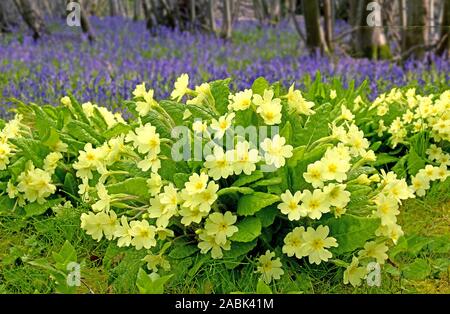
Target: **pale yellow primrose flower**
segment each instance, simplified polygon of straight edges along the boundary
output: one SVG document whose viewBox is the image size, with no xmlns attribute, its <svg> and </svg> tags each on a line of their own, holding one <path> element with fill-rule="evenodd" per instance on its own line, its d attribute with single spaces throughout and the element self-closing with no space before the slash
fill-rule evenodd
<svg viewBox="0 0 450 314">
<path fill-rule="evenodd" d="M 303 235 L 305 231 L 305 229 L 302 225 L 302 227 L 297 227 L 287 234 L 284 240 L 284 245 L 282 248 L 282 252 L 286 254 L 287 256 L 291 257 L 295 255 L 296 258 L 300 259 L 305 256 L 306 256 L 305 251 L 304 249 L 303 251 L 303 246 L 304 242 Z"/>
<path fill-rule="evenodd" d="M 147 262 L 147 268 L 155 273 L 159 271 L 157 270 L 160 268 L 164 269 L 165 271 L 169 271 L 171 267 L 169 261 L 166 260 L 161 254 L 155 255 L 151 253 L 147 255 L 141 260 Z"/>
<path fill-rule="evenodd" d="M 130 224 L 131 231 L 130 232 L 133 238 L 131 244 L 138 250 L 143 248 L 148 249 L 156 245 L 155 233 L 156 229 L 154 226 L 150 226 L 147 220 L 140 221 L 131 221 Z"/>
<path fill-rule="evenodd" d="M 214 235 L 209 235 L 206 231 L 202 230 L 199 235 L 199 239 L 202 240 L 198 243 L 198 247 L 200 248 L 202 254 L 206 254 L 210 249 L 211 251 L 211 257 L 214 259 L 219 259 L 223 257 L 223 253 L 222 250 L 230 250 L 231 246 L 231 242 L 227 240 L 224 244 L 217 244 Z"/>
<path fill-rule="evenodd" d="M 241 110 L 245 110 L 249 108 L 252 102 L 252 99 L 253 93 L 251 89 L 246 89 L 243 91 L 239 92 L 234 95 L 229 95 L 229 98 L 230 102 L 227 109 L 237 111 Z"/>
<path fill-rule="evenodd" d="M 118 238 L 117 246 L 121 247 L 125 246 L 129 246 L 131 245 L 132 237 L 131 229 L 128 223 L 127 217 L 126 216 L 122 216 L 120 222 L 120 223 L 116 228 L 114 232 L 114 237 Z"/>
<path fill-rule="evenodd" d="M 144 154 L 148 153 L 154 156 L 158 155 L 160 152 L 160 139 L 159 135 L 156 131 L 156 128 L 149 123 L 148 123 L 143 126 L 136 128 L 135 131 L 130 131 L 124 140 L 127 142 L 132 142 L 133 146 L 138 149 L 138 153 Z"/>
<path fill-rule="evenodd" d="M 188 74 L 183 74 L 179 77 L 178 77 L 174 85 L 175 89 L 173 90 L 171 94 L 171 98 L 179 102 L 185 94 L 186 94 L 188 90 L 189 78 Z"/>
<path fill-rule="evenodd" d="M 238 217 L 234 215 L 229 211 L 224 214 L 216 212 L 209 215 L 207 220 L 205 224 L 205 230 L 207 234 L 215 237 L 215 242 L 220 245 L 226 244 L 228 238 L 238 231 L 238 227 L 234 226 Z"/>
<path fill-rule="evenodd" d="M 375 258 L 377 263 L 381 265 L 385 263 L 385 262 L 388 258 L 387 252 L 389 248 L 383 243 L 378 243 L 374 241 L 369 241 L 371 242 L 366 242 L 364 246 L 364 249 L 359 252 L 359 254 L 360 258 L 367 257 L 371 258 Z"/>
<path fill-rule="evenodd" d="M 222 138 L 225 134 L 225 133 L 232 125 L 233 120 L 235 116 L 235 113 L 230 113 L 219 117 L 219 120 L 214 119 L 213 118 L 210 126 L 215 132 L 215 138 L 218 139 Z"/>
<path fill-rule="evenodd" d="M 292 157 L 293 153 L 292 154 L 293 147 L 290 145 L 285 145 L 286 139 L 277 134 L 271 139 L 267 138 L 260 144 L 261 148 L 265 151 L 264 158 L 267 165 L 273 165 L 277 168 L 282 168 L 285 164 L 285 159 Z"/>
<path fill-rule="evenodd" d="M 334 100 L 337 96 L 337 94 L 336 90 L 330 90 L 330 99 Z"/>
<path fill-rule="evenodd" d="M 275 253 L 267 250 L 265 254 L 260 256 L 258 259 L 259 265 L 256 272 L 261 273 L 262 280 L 268 284 L 273 280 L 279 280 L 284 273 L 282 268 L 282 264 L 279 258 L 271 259 L 275 257 Z"/>
<path fill-rule="evenodd" d="M 337 247 L 338 245 L 335 238 L 331 237 L 328 237 L 329 231 L 329 227 L 320 225 L 315 231 L 312 227 L 308 227 L 307 231 L 303 234 L 303 238 L 305 242 L 303 246 L 304 254 L 308 256 L 310 264 L 314 263 L 318 265 L 323 261 L 327 261 L 332 257 L 332 253 L 326 249 L 332 247 Z"/>
<path fill-rule="evenodd" d="M 289 110 L 294 113 L 299 114 L 307 115 L 311 115 L 315 113 L 316 112 L 311 109 L 314 105 L 314 103 L 310 101 L 306 101 L 303 97 L 300 91 L 301 90 L 294 90 L 294 85 L 293 83 L 290 87 L 286 96 L 288 102 Z"/>
<path fill-rule="evenodd" d="M 362 280 L 366 275 L 368 270 L 364 267 L 357 267 L 359 266 L 359 262 L 358 258 L 354 257 L 353 256 L 351 264 L 348 266 L 344 272 L 344 279 L 343 277 L 344 284 L 349 284 L 349 283 L 354 287 L 358 286 L 361 284 Z"/>
<path fill-rule="evenodd" d="M 283 214 L 287 215 L 290 221 L 298 220 L 302 217 L 306 217 L 307 213 L 304 208 L 302 208 L 299 204 L 302 198 L 302 194 L 299 190 L 293 195 L 288 189 L 286 192 L 281 194 L 282 203 L 278 204 L 278 208 Z"/>
<path fill-rule="evenodd" d="M 232 169 L 233 167 L 234 174 L 239 175 L 243 172 L 244 174 L 249 175 L 256 170 L 256 165 L 260 160 L 261 158 L 258 153 L 258 149 L 250 149 L 250 145 L 247 141 L 237 142 L 235 149 L 226 152 L 227 156 L 227 160 L 230 160 Z"/>
<path fill-rule="evenodd" d="M 303 173 L 303 176 L 306 182 L 311 183 L 314 188 L 319 188 L 323 187 L 325 179 L 323 176 L 324 171 L 324 167 L 323 163 L 319 160 L 307 166 L 307 171 Z"/>
<path fill-rule="evenodd" d="M 263 97 L 257 94 L 253 94 L 253 102 L 257 107 L 257 113 L 264 119 L 264 123 L 268 125 L 272 125 L 281 123 L 281 116 L 282 118 L 281 112 L 282 108 L 281 103 L 281 99 L 277 98 L 273 98 L 274 94 L 273 90 L 267 90 L 267 88 L 264 92 Z"/>
<path fill-rule="evenodd" d="M 214 146 L 213 154 L 206 156 L 204 165 L 208 170 L 208 175 L 215 180 L 222 178 L 227 178 L 234 173 L 232 165 L 231 167 L 231 162 L 227 158 L 227 154 L 223 151 L 222 147 Z"/>
<path fill-rule="evenodd" d="M 24 193 L 24 198 L 30 202 L 37 202 L 42 205 L 45 201 L 45 198 L 53 194 L 56 190 L 56 186 L 52 184 L 51 175 L 47 172 L 41 169 L 35 168 L 32 164 L 29 168 L 19 175 L 18 180 L 17 190 L 22 193 Z"/>
<path fill-rule="evenodd" d="M 11 149 L 9 145 L 6 143 L 1 143 L 0 141 L 0 170 L 5 170 L 7 166 L 10 162 L 10 159 L 9 159 L 12 155 Z"/>
<path fill-rule="evenodd" d="M 302 203 L 300 206 L 300 210 L 308 215 L 309 218 L 314 219 L 320 219 L 323 213 L 327 213 L 330 212 L 330 204 L 327 193 L 325 193 L 319 189 L 315 189 L 312 194 L 309 190 L 304 190 L 302 194 Z"/>
</svg>

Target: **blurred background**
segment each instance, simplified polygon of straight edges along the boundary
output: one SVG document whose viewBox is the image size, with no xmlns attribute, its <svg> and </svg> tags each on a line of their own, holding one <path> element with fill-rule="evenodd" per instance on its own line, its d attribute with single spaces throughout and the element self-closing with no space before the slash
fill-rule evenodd
<svg viewBox="0 0 450 314">
<path fill-rule="evenodd" d="M 120 101 L 129 97 L 135 85 L 144 82 L 154 90 L 157 98 L 167 97 L 172 89 L 174 80 L 182 73 L 188 73 L 192 84 L 231 77 L 234 89 L 242 89 L 250 86 L 254 79 L 262 75 L 269 81 L 280 81 L 284 84 L 295 82 L 301 89 L 305 82 L 320 76 L 323 81 L 339 80 L 346 86 L 353 80 L 357 86 L 367 79 L 367 93 L 370 99 L 394 87 L 413 86 L 429 93 L 448 88 L 450 64 L 450 0 L 243 0 L 81 0 L 77 1 L 55 0 L 0 0 L 0 116 L 6 116 L 12 98 L 43 104 L 56 104 L 69 90 L 82 101 L 90 101 L 120 110 Z"/>
</svg>

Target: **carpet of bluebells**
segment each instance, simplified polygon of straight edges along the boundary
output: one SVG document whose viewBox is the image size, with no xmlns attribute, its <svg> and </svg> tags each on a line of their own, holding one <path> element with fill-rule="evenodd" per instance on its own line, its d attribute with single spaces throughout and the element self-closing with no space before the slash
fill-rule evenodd
<svg viewBox="0 0 450 314">
<path fill-rule="evenodd" d="M 236 26 L 233 39 L 229 41 L 201 32 L 191 33 L 161 28 L 151 34 L 146 30 L 144 22 L 135 22 L 118 18 L 92 18 L 97 37 L 96 43 L 90 44 L 80 33 L 80 29 L 67 27 L 63 20 L 52 21 L 50 29 L 52 34 L 37 42 L 25 33 L 0 39 L 0 116 L 5 116 L 12 98 L 39 103 L 56 104 L 61 97 L 71 91 L 81 101 L 92 101 L 115 109 L 122 98 L 126 98 L 137 84 L 144 82 L 156 91 L 157 98 L 166 98 L 172 88 L 171 83 L 182 73 L 189 73 L 193 84 L 206 81 L 231 77 L 235 89 L 242 89 L 249 86 L 258 77 L 262 76 L 271 81 L 281 80 L 285 85 L 295 81 L 301 86 L 307 76 L 314 79 L 318 70 L 324 80 L 340 79 L 344 86 L 354 79 L 357 86 L 368 78 L 369 94 L 373 98 L 395 86 L 416 85 L 435 90 L 448 84 L 450 61 L 431 56 L 427 61 L 407 61 L 401 66 L 388 61 L 372 61 L 365 59 L 356 59 L 346 56 L 309 56 L 292 26 L 286 22 L 273 26 L 260 26 L 252 22 L 241 22 Z M 345 23 L 337 23 L 336 30 L 337 35 L 349 28 Z"/>
</svg>

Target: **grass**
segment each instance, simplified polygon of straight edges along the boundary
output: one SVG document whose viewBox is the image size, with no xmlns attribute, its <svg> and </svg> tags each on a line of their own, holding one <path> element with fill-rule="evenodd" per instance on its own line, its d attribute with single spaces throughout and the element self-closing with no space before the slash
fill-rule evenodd
<svg viewBox="0 0 450 314">
<path fill-rule="evenodd" d="M 137 251 L 131 248 L 119 248 L 104 242 L 95 242 L 79 228 L 79 217 L 82 209 L 67 209 L 43 217 L 23 219 L 3 214 L 0 218 L 0 293 L 54 293 L 57 288 L 51 272 L 41 267 L 36 267 L 34 262 L 39 261 L 55 266 L 51 252 L 59 252 L 66 239 L 73 245 L 81 262 L 82 285 L 77 289 L 77 293 L 137 293 L 135 280 L 138 269 L 146 264 L 140 260 L 145 256 L 145 251 Z M 425 198 L 410 200 L 404 204 L 399 220 L 405 231 L 405 235 L 396 248 L 391 250 L 389 262 L 383 267 L 381 287 L 370 287 L 366 285 L 356 288 L 342 284 L 342 268 L 323 264 L 313 267 L 306 263 L 300 265 L 283 259 L 286 274 L 272 286 L 274 292 L 283 293 L 292 292 L 315 293 L 450 293 L 449 275 L 450 265 L 450 201 L 449 192 L 450 179 L 443 184 L 433 187 Z M 244 259 L 241 266 L 233 270 L 227 269 L 223 261 L 212 261 L 201 255 L 179 260 L 171 265 L 174 275 L 166 287 L 166 293 L 206 293 L 255 292 L 258 275 L 254 273 L 255 267 L 251 258 Z"/>
</svg>

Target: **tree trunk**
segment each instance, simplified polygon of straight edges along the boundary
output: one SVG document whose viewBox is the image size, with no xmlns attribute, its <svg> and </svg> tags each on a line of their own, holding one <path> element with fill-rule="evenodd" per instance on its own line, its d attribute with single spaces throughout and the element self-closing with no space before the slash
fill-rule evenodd
<svg viewBox="0 0 450 314">
<path fill-rule="evenodd" d="M 280 21 L 281 17 L 281 5 L 280 0 L 272 0 L 267 3 L 269 15 L 270 15 L 270 19 L 272 22 L 276 22 Z"/>
<path fill-rule="evenodd" d="M 303 11 L 305 23 L 306 33 L 306 44 L 309 50 L 312 52 L 316 51 L 318 49 L 323 53 L 325 46 L 324 48 L 321 32 L 319 5 L 318 1 L 303 0 L 302 3 L 303 7 Z"/>
<path fill-rule="evenodd" d="M 356 33 L 356 40 L 354 44 L 355 57 L 364 57 L 374 59 L 387 59 L 391 58 L 390 48 L 389 48 L 383 26 L 381 15 L 381 8 L 378 1 L 365 0 L 358 3 L 357 15 L 358 21 L 358 27 Z"/>
<path fill-rule="evenodd" d="M 215 33 L 217 32 L 215 14 L 215 10 L 214 12 L 215 4 L 215 0 L 208 0 L 208 18 L 210 30 Z"/>
<path fill-rule="evenodd" d="M 196 1 L 194 0 L 189 0 L 189 4 L 190 6 L 189 10 L 190 16 L 190 24 L 191 29 L 193 29 L 195 25 L 196 17 Z"/>
<path fill-rule="evenodd" d="M 36 3 L 30 0 L 14 0 L 16 6 L 22 17 L 28 26 L 33 32 L 33 38 L 36 40 L 42 37 L 43 32 L 47 32 L 43 19 L 35 5 Z"/>
<path fill-rule="evenodd" d="M 421 58 L 424 56 L 426 49 L 426 44 L 428 41 L 427 37 L 428 31 L 427 8 L 427 0 L 406 0 L 407 8 L 407 28 L 405 34 L 405 46 L 404 57 L 412 56 L 416 58 Z"/>
<path fill-rule="evenodd" d="M 85 6 L 83 6 L 84 3 L 80 0 L 73 0 L 76 2 L 80 4 L 81 8 L 80 17 L 81 27 L 83 32 L 87 34 L 89 41 L 93 42 L 94 40 L 95 42 L 95 36 L 89 20 L 89 18 L 86 11 L 87 11 Z"/>
<path fill-rule="evenodd" d="M 140 20 L 142 17 L 142 4 L 141 0 L 134 0 L 133 3 L 133 20 L 136 21 Z"/>
<path fill-rule="evenodd" d="M 359 4 L 360 0 L 349 0 L 349 22 L 352 27 L 358 26 L 360 18 L 358 17 L 359 9 L 360 5 Z"/>
<path fill-rule="evenodd" d="M 234 1 L 232 0 L 223 0 L 223 20 L 222 33 L 222 37 L 227 39 L 231 38 L 232 30 L 232 25 L 231 6 L 231 1 Z"/>
<path fill-rule="evenodd" d="M 333 51 L 333 42 L 334 22 L 334 18 L 333 1 L 331 0 L 324 0 L 324 6 L 325 28 L 325 39 L 328 47 L 330 51 Z"/>
<path fill-rule="evenodd" d="M 450 0 L 442 0 L 444 1 L 443 10 L 443 14 L 439 41 L 439 45 L 437 48 L 437 53 L 440 55 L 447 55 L 450 59 Z"/>
<path fill-rule="evenodd" d="M 8 16 L 6 8 L 6 3 L 2 1 L 0 1 L 0 33 L 7 33 L 11 32 L 11 26 L 8 19 Z"/>
<path fill-rule="evenodd" d="M 118 16 L 119 14 L 119 8 L 117 0 L 109 0 L 110 12 L 110 16 Z"/>
<path fill-rule="evenodd" d="M 146 22 L 146 27 L 149 31 L 150 30 L 153 28 L 154 24 L 153 18 L 151 12 L 151 4 L 146 1 L 148 0 L 142 0 L 142 5 Z"/>
</svg>

